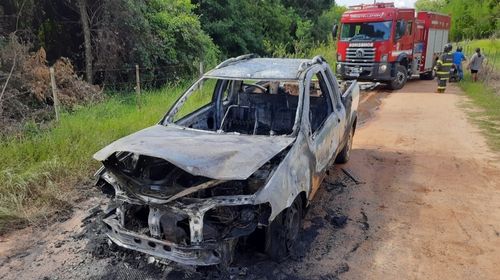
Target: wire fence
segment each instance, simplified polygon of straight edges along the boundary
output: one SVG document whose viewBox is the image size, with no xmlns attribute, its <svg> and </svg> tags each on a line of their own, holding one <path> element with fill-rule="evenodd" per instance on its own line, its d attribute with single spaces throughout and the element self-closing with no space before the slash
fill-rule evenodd
<svg viewBox="0 0 500 280">
<path fill-rule="evenodd" d="M 93 70 L 93 76 L 94 84 L 99 84 L 103 91 L 111 91 L 116 93 L 135 94 L 136 103 L 139 109 L 142 105 L 141 96 L 144 89 L 150 89 L 159 88 L 166 85 L 176 85 L 187 79 L 188 80 L 198 78 L 193 74 L 193 66 L 179 65 L 174 65 L 155 67 L 141 67 L 135 64 L 135 67 L 109 68 Z M 54 67 L 50 67 L 50 72 L 52 97 L 54 101 L 54 107 L 57 122 L 59 118 L 58 86 L 55 78 L 58 72 Z M 83 79 L 87 72 L 83 70 L 78 70 L 73 72 L 78 78 Z M 203 63 L 199 63 L 199 74 L 203 75 Z"/>
<path fill-rule="evenodd" d="M 481 49 L 481 54 L 484 55 L 484 59 L 483 64 L 479 72 L 479 76 L 481 80 L 485 82 L 486 84 L 490 84 L 492 80 L 499 76 L 500 64 L 500 50 L 496 49 Z M 476 47 L 469 45 L 468 42 L 465 42 L 463 48 L 463 52 L 465 56 L 466 56 L 468 60 L 466 63 L 466 66 L 476 51 Z"/>
<path fill-rule="evenodd" d="M 141 89 L 149 89 L 158 88 L 167 84 L 175 84 L 188 77 L 192 77 L 195 71 L 193 66 L 181 65 L 172 65 L 156 67 L 142 67 L 138 65 L 129 67 L 113 68 L 95 67 L 93 71 L 93 77 L 94 83 L 100 85 L 107 90 L 123 92 L 129 92 L 134 91 L 139 82 Z M 80 77 L 86 76 L 86 70 L 79 70 L 74 72 Z M 137 67 L 139 72 L 137 75 Z"/>
</svg>

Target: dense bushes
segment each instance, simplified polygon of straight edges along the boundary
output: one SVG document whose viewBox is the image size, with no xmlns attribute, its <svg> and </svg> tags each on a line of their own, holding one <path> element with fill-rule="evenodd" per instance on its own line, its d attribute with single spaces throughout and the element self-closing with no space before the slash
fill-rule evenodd
<svg viewBox="0 0 500 280">
<path fill-rule="evenodd" d="M 33 46 L 32 51 L 43 47 L 47 52 L 47 59 L 50 65 L 61 57 L 68 57 L 83 76 L 94 83 L 109 85 L 118 85 L 133 81 L 135 63 L 142 67 L 141 77 L 150 85 L 159 86 L 166 82 L 196 74 L 199 62 L 205 62 L 206 68 L 227 57 L 256 52 L 261 55 L 292 54 L 304 54 L 310 47 L 327 41 L 333 22 L 338 20 L 343 10 L 336 7 L 333 0 L 296 1 L 292 0 L 191 0 L 5 0 L 0 5 L 0 17 L 10 21 L 1 23 L 0 35 L 6 36 L 15 31 L 21 39 Z"/>
<path fill-rule="evenodd" d="M 199 63 L 203 62 L 206 70 L 228 56 L 236 56 L 247 53 L 257 53 L 264 56 L 287 56 L 304 57 L 312 55 L 311 50 L 318 46 L 324 48 L 329 41 L 332 24 L 338 20 L 343 11 L 330 0 L 293 1 L 287 0 L 202 0 L 4 0 L 0 5 L 0 86 L 6 88 L 0 96 L 0 120 L 5 135 L 7 127 L 22 128 L 24 122 L 44 123 L 53 118 L 52 97 L 49 88 L 48 66 L 56 65 L 56 82 L 61 92 L 61 101 L 68 110 L 75 104 L 82 104 L 97 99 L 97 92 L 119 89 L 130 92 L 135 84 L 135 64 L 140 65 L 141 87 L 157 87 L 197 75 Z M 30 56 L 39 57 L 39 63 L 30 63 L 30 68 L 22 65 Z M 80 92 L 88 92 L 86 97 Z M 90 85 L 99 84 L 99 88 Z M 13 75 L 8 75 L 12 68 Z M 84 79 L 91 83 L 86 85 Z"/>
<path fill-rule="evenodd" d="M 263 55 L 303 53 L 312 46 L 327 41 L 334 21 L 338 19 L 342 11 L 335 6 L 333 0 L 296 1 L 292 0 L 191 0 L 5 0 L 0 5 L 0 18 L 10 21 L 1 23 L 0 36 L 5 36 L 14 31 L 23 40 L 33 46 L 32 52 L 42 47 L 47 51 L 47 59 L 50 65 L 61 57 L 68 57 L 79 72 L 91 82 L 108 85 L 118 85 L 133 81 L 135 63 L 142 67 L 141 77 L 151 85 L 160 86 L 166 82 L 196 74 L 199 62 L 204 62 L 207 68 L 224 58 L 249 53 L 256 53 Z"/>
<path fill-rule="evenodd" d="M 241 0 L 205 0 L 201 1 L 194 1 L 197 5 L 196 12 L 199 14 L 203 29 L 212 37 L 224 56 L 235 56 L 251 52 L 263 55 L 270 55 L 284 53 L 304 53 L 306 49 L 317 43 L 326 42 L 330 33 L 332 24 L 341 15 L 341 10 L 335 9 L 334 1 L 328 0 L 302 1 L 271 0 L 265 1 Z"/>
<path fill-rule="evenodd" d="M 208 35 L 202 30 L 198 18 L 193 12 L 194 6 L 187 0 L 170 1 L 166 0 L 141 1 L 123 0 L 105 0 L 103 5 L 107 6 L 103 8 L 105 12 L 101 21 L 98 36 L 96 41 L 97 49 L 96 58 L 98 59 L 97 70 L 101 70 L 110 77 L 117 79 L 122 79 L 106 71 L 107 67 L 111 69 L 133 68 L 134 64 L 140 64 L 142 68 L 152 70 L 143 72 L 144 80 L 154 80 L 163 82 L 195 73 L 199 62 L 202 61 L 210 65 L 217 63 L 218 50 Z"/>
<path fill-rule="evenodd" d="M 261 1 L 257 6 L 253 0 L 225 0 L 221 1 L 215 0 L 204 0 L 197 4 L 197 12 L 200 16 L 203 28 L 213 39 L 215 43 L 219 46 L 224 56 L 235 56 L 250 52 L 261 54 L 268 53 L 270 47 L 281 45 L 288 45 L 287 47 L 291 49 L 293 45 L 291 43 L 296 35 L 297 25 L 301 23 L 301 19 L 293 9 L 284 7 L 279 1 Z"/>
<path fill-rule="evenodd" d="M 11 24 L 4 30 L 0 29 L 0 36 L 16 31 L 22 40 L 29 42 L 35 50 L 44 47 L 50 64 L 60 57 L 69 57 L 83 74 L 86 65 L 90 64 L 92 82 L 108 85 L 133 81 L 135 64 L 139 64 L 145 71 L 145 80 L 154 80 L 163 82 L 195 73 L 199 62 L 203 61 L 208 64 L 215 64 L 217 60 L 218 50 L 210 38 L 202 29 L 198 17 L 194 12 L 195 6 L 188 0 L 69 0 L 7 0 L 0 5 L 0 18 L 12 19 L 19 24 Z M 87 53 L 91 56 L 90 63 L 85 60 Z"/>
</svg>

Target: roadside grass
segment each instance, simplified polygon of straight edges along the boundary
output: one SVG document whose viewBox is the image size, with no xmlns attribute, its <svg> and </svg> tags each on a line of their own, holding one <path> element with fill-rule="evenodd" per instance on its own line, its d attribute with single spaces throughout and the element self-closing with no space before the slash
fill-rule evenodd
<svg viewBox="0 0 500 280">
<path fill-rule="evenodd" d="M 494 89 L 498 88 L 498 81 L 496 77 L 496 72 L 500 67 L 500 40 L 496 39 L 484 39 L 464 42 L 459 43 L 464 47 L 465 54 L 470 58 L 477 47 L 481 48 L 481 52 L 485 55 L 487 60 L 484 66 L 487 67 L 489 65 L 493 66 L 492 72 L 486 74 L 494 78 L 488 78 L 481 82 L 472 82 L 469 71 L 465 71 L 465 79 L 458 84 L 470 99 L 471 103 L 474 107 L 479 108 L 479 110 L 467 110 L 473 122 L 477 124 L 486 136 L 489 144 L 493 151 L 500 152 L 500 94 Z"/>
<path fill-rule="evenodd" d="M 464 90 L 466 94 L 470 99 L 472 104 L 479 108 L 481 110 L 473 110 L 468 112 L 473 122 L 479 125 L 481 129 L 486 136 L 491 149 L 497 152 L 500 152 L 500 95 L 494 92 L 494 90 L 481 82 L 477 82 L 473 83 L 470 78 L 470 75 L 466 75 L 465 80 L 459 83 L 460 87 Z"/>
<path fill-rule="evenodd" d="M 337 52 L 336 48 L 337 42 L 330 39 L 326 42 L 325 43 L 321 43 L 312 48 L 308 51 L 309 57 L 312 58 L 315 56 L 319 55 L 326 59 L 326 60 L 330 66 L 334 70 L 336 59 L 336 52 Z"/>
<path fill-rule="evenodd" d="M 469 59 L 474 53 L 476 48 L 480 48 L 482 53 L 485 55 L 488 64 L 495 66 L 493 67 L 500 70 L 500 39 L 485 39 L 470 41 L 464 41 L 457 44 L 460 45 L 464 48 L 464 53 Z"/>
<path fill-rule="evenodd" d="M 69 210 L 74 199 L 78 198 L 77 192 L 85 190 L 78 187 L 89 183 L 90 175 L 99 167 L 99 163 L 92 158 L 93 154 L 101 148 L 119 138 L 138 130 L 152 125 L 159 121 L 164 114 L 180 95 L 185 86 L 170 87 L 146 92 L 142 95 L 142 110 L 137 109 L 134 94 L 113 94 L 105 101 L 96 105 L 83 107 L 72 113 L 62 113 L 60 122 L 46 129 L 40 129 L 35 125 L 31 126 L 20 136 L 0 139 L 0 233 L 13 228 L 22 227 L 29 223 L 40 223 L 57 212 Z"/>
</svg>

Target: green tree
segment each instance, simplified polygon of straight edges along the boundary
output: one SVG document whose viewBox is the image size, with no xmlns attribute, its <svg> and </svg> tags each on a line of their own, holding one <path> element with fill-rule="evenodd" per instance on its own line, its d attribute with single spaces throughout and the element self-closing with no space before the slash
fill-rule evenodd
<svg viewBox="0 0 500 280">
<path fill-rule="evenodd" d="M 198 17 L 194 12 L 195 6 L 188 0 L 14 0 L 7 0 L 0 4 L 0 11 L 7 12 L 10 18 L 20 13 L 18 34 L 23 40 L 32 42 L 35 50 L 41 47 L 45 48 L 49 64 L 62 56 L 71 58 L 78 70 L 85 69 L 85 65 L 92 66 L 86 69 L 88 78 L 94 76 L 94 81 L 100 83 L 126 82 L 133 80 L 134 71 L 120 71 L 116 69 L 133 69 L 135 64 L 155 70 L 145 72 L 146 80 L 163 81 L 185 75 L 197 73 L 197 65 L 200 60 L 212 66 L 218 59 L 218 49 L 202 28 Z M 82 13 L 88 18 L 81 20 Z M 15 30 L 9 26 L 11 33 Z"/>
<path fill-rule="evenodd" d="M 301 17 L 313 20 L 315 19 L 325 11 L 329 9 L 333 6 L 335 6 L 335 0 L 282 0 L 283 4 L 287 7 L 293 8 Z"/>
<path fill-rule="evenodd" d="M 146 2 L 148 7 L 145 16 L 145 20 L 149 22 L 151 30 L 157 44 L 153 50 L 152 56 L 157 58 L 157 62 L 161 64 L 176 64 L 193 65 L 194 61 L 199 61 L 213 54 L 215 47 L 210 38 L 202 29 L 198 18 L 193 12 L 194 7 L 189 0 L 154 0 Z"/>
<path fill-rule="evenodd" d="M 497 0 L 478 0 L 474 1 L 466 0 L 417 0 L 415 5 L 418 10 L 423 11 L 421 10 L 433 11 L 450 14 L 452 18 L 452 23 L 450 33 L 451 40 L 456 40 L 484 38 L 494 35 L 500 28 L 500 2 Z"/>
<path fill-rule="evenodd" d="M 195 6 L 188 0 L 177 0 L 173 1 L 165 0 L 138 1 L 130 0 L 101 0 L 101 12 L 95 15 L 96 19 L 94 26 L 94 44 L 96 55 L 95 63 L 101 75 L 100 79 L 114 83 L 124 80 L 131 80 L 133 71 L 120 72 L 112 69 L 132 68 L 137 64 L 149 70 L 141 74 L 144 80 L 150 81 L 154 84 L 161 84 L 168 80 L 172 80 L 179 76 L 197 73 L 197 66 L 200 61 L 204 61 L 207 65 L 213 65 L 218 59 L 218 49 L 207 34 L 203 31 L 198 16 L 193 13 Z"/>
<path fill-rule="evenodd" d="M 266 54 L 265 42 L 272 42 L 273 45 L 284 44 L 291 44 L 296 27 L 296 22 L 299 18 L 292 9 L 284 7 L 278 0 L 272 0 L 255 2 L 254 0 L 205 0 L 197 2 L 197 12 L 200 16 L 203 28 L 210 36 L 219 47 L 224 55 L 229 56 L 235 56 L 247 53 L 253 53 Z"/>
<path fill-rule="evenodd" d="M 347 9 L 347 8 L 343 6 L 338 6 L 336 5 L 331 7 L 320 15 L 317 20 L 313 30 L 313 37 L 318 41 L 322 42 L 326 42 L 331 34 L 332 28 L 334 24 L 338 24 L 342 15 Z"/>
<path fill-rule="evenodd" d="M 260 52 L 264 51 L 260 45 L 263 39 L 263 29 L 261 24 L 256 21 L 256 16 L 253 12 L 253 4 L 249 1 L 224 0 L 220 1 L 214 0 L 205 0 L 198 4 L 198 12 L 203 28 L 211 37 L 225 55 L 231 56 L 251 52 Z"/>
<path fill-rule="evenodd" d="M 417 0 L 415 3 L 415 7 L 417 11 L 429 11 L 440 12 L 443 8 L 445 4 L 445 0 Z"/>
</svg>

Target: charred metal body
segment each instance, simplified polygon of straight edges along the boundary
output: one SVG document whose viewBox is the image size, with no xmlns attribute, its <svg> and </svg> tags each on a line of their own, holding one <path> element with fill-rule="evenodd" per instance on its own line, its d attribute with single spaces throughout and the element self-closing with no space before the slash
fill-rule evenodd
<svg viewBox="0 0 500 280">
<path fill-rule="evenodd" d="M 344 162 L 348 160 L 356 123 L 356 111 L 359 98 L 359 89 L 355 81 L 342 85 L 348 89 L 342 92 L 328 64 L 319 56 L 311 60 L 287 59 L 266 59 L 253 56 L 243 56 L 225 62 L 207 73 L 184 93 L 160 123 L 115 141 L 93 156 L 104 165 L 97 174 L 99 178 L 97 185 L 110 197 L 112 202 L 104 222 L 108 228 L 108 237 L 119 246 L 190 265 L 230 264 L 238 240 L 253 233 L 258 227 L 266 232 L 266 250 L 275 260 L 291 249 L 289 245 L 297 238 L 303 209 L 313 197 L 328 166 L 334 162 Z M 191 99 L 203 104 L 190 112 L 183 111 Z M 278 228 L 285 232 L 283 241 L 276 238 Z"/>
</svg>

